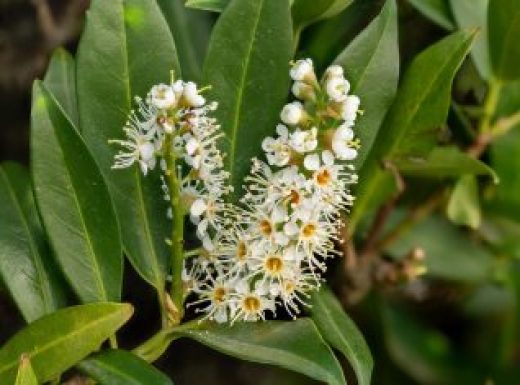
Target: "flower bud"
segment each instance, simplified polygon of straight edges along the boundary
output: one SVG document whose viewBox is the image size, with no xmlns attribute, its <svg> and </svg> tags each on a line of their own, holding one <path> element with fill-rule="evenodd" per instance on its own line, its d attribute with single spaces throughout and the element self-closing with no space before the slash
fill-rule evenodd
<svg viewBox="0 0 520 385">
<path fill-rule="evenodd" d="M 342 104 L 341 109 L 341 114 L 343 119 L 350 124 L 353 124 L 356 118 L 360 103 L 360 98 L 354 95 L 349 95 Z"/>
<path fill-rule="evenodd" d="M 358 154 L 355 144 L 353 142 L 354 137 L 354 133 L 352 129 L 347 125 L 343 124 L 336 130 L 333 136 L 331 145 L 334 152 L 337 158 L 341 160 L 352 160 L 356 158 Z"/>
<path fill-rule="evenodd" d="M 293 83 L 292 90 L 293 95 L 299 99 L 303 100 L 314 101 L 316 100 L 316 95 L 314 89 L 314 87 L 306 83 L 299 81 L 297 81 Z"/>
<path fill-rule="evenodd" d="M 290 77 L 295 81 L 301 81 L 310 84 L 316 84 L 317 81 L 313 66 L 313 63 L 311 59 L 302 59 L 295 62 L 290 71 Z"/>
<path fill-rule="evenodd" d="M 205 98 L 199 94 L 195 83 L 189 82 L 184 85 L 183 94 L 183 100 L 188 106 L 193 107 L 202 107 L 205 103 Z"/>
<path fill-rule="evenodd" d="M 325 72 L 325 76 L 326 78 L 331 77 L 344 77 L 344 72 L 342 67 L 338 65 L 330 65 Z"/>
<path fill-rule="evenodd" d="M 327 94 L 332 101 L 337 102 L 343 102 L 347 99 L 347 95 L 350 89 L 350 83 L 342 76 L 331 76 L 326 79 L 325 84 L 325 89 Z"/>
<path fill-rule="evenodd" d="M 304 117 L 305 111 L 304 113 L 303 105 L 299 102 L 293 102 L 284 106 L 281 112 L 281 120 L 285 123 L 289 125 L 296 125 L 300 123 Z"/>
</svg>

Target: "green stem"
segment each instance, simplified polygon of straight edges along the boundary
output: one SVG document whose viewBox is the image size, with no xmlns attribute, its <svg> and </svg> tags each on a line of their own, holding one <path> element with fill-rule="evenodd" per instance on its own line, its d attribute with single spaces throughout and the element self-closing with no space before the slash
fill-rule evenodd
<svg viewBox="0 0 520 385">
<path fill-rule="evenodd" d="M 109 342 L 111 349 L 116 349 L 118 348 L 118 344 L 116 335 L 115 334 L 109 337 Z"/>
<path fill-rule="evenodd" d="M 174 339 L 169 331 L 166 329 L 158 332 L 153 336 L 142 344 L 133 350 L 132 352 L 143 359 L 149 363 L 152 363 L 158 359 L 166 350 L 170 344 Z"/>
<path fill-rule="evenodd" d="M 163 355 L 166 350 L 173 341 L 181 337 L 180 333 L 186 330 L 194 330 L 203 327 L 204 323 L 196 319 L 185 323 L 180 326 L 172 327 L 161 330 L 154 335 L 149 339 L 139 346 L 135 348 L 132 352 L 151 364 Z"/>
<path fill-rule="evenodd" d="M 496 79 L 491 79 L 489 85 L 488 92 L 484 101 L 483 108 L 483 114 L 480 121 L 478 129 L 479 134 L 489 134 L 491 127 L 491 123 L 494 116 L 499 101 L 500 91 L 502 87 L 502 83 Z"/>
<path fill-rule="evenodd" d="M 184 253 L 184 258 L 187 258 L 200 255 L 201 254 L 205 251 L 204 250 L 203 248 L 197 248 L 192 250 L 186 251 Z"/>
<path fill-rule="evenodd" d="M 168 134 L 165 141 L 167 169 L 167 176 L 170 193 L 170 201 L 173 218 L 171 252 L 172 283 L 171 290 L 171 296 L 179 316 L 173 317 L 180 322 L 183 312 L 183 304 L 184 294 L 182 278 L 182 274 L 184 254 L 184 242 L 183 238 L 184 230 L 184 211 L 181 200 L 181 184 L 178 178 L 176 167 L 176 158 L 173 149 L 173 141 L 174 135 Z"/>
</svg>

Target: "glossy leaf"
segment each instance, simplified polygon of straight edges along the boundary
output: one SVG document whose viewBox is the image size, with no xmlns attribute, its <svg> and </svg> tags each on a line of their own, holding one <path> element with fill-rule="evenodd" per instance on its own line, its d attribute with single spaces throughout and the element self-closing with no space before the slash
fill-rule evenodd
<svg viewBox="0 0 520 385">
<path fill-rule="evenodd" d="M 173 385 L 173 382 L 164 374 L 150 364 L 130 352 L 121 350 L 110 350 L 92 356 L 84 360 L 77 365 L 79 369 L 97 382 L 102 385 Z"/>
<path fill-rule="evenodd" d="M 292 11 L 293 22 L 295 31 L 299 31 L 305 27 L 320 20 L 332 17 L 340 13 L 351 4 L 352 4 L 353 0 L 322 0 L 318 1 L 312 0 L 293 0 Z"/>
<path fill-rule="evenodd" d="M 471 51 L 471 55 L 479 73 L 483 79 L 489 79 L 491 75 L 491 67 L 489 55 L 488 31 L 487 22 L 488 8 L 489 0 L 450 0 L 451 8 L 456 21 L 460 28 L 478 28 L 479 30 Z"/>
<path fill-rule="evenodd" d="M 478 175 L 490 175 L 497 184 L 498 182 L 498 177 L 494 171 L 488 165 L 477 159 L 463 152 L 454 146 L 435 147 L 427 157 L 422 158 L 420 157 L 407 159 L 395 162 L 399 171 L 405 175 L 434 178 L 455 177 L 467 174 Z"/>
<path fill-rule="evenodd" d="M 219 13 L 224 11 L 227 5 L 229 4 L 230 0 L 187 0 L 185 6 L 189 8 L 197 9 L 215 12 Z"/>
<path fill-rule="evenodd" d="M 168 24 L 173 37 L 174 37 L 175 45 L 179 53 L 179 58 L 183 79 L 200 82 L 202 74 L 202 65 L 206 50 L 211 30 L 211 16 L 206 13 L 188 9 L 185 6 L 183 0 L 158 0 L 158 3 Z"/>
<path fill-rule="evenodd" d="M 75 61 L 71 54 L 62 48 L 58 48 L 54 52 L 52 56 L 43 82 L 47 88 L 54 96 L 75 126 L 79 129 L 79 118 L 76 91 L 76 74 Z"/>
<path fill-rule="evenodd" d="M 489 46 L 494 75 L 501 79 L 511 80 L 520 78 L 520 67 L 518 64 L 520 61 L 520 45 L 518 41 L 520 34 L 520 0 L 490 0 L 488 11 Z"/>
<path fill-rule="evenodd" d="M 29 357 L 24 354 L 22 354 L 15 382 L 15 385 L 38 385 L 38 381 L 34 372 L 31 365 Z"/>
<path fill-rule="evenodd" d="M 39 383 L 43 383 L 54 378 L 94 351 L 98 349 L 102 343 L 125 323 L 131 316 L 133 312 L 132 306 L 128 304 L 104 303 L 96 303 L 66 308 L 44 317 L 31 324 L 11 338 L 0 350 L 0 384 L 13 384 L 16 374 L 19 357 L 25 353 L 30 359 Z"/>
<path fill-rule="evenodd" d="M 241 195 L 243 181 L 250 169 L 251 159 L 261 153 L 261 143 L 264 137 L 274 132 L 282 106 L 288 94 L 289 82 L 288 68 L 292 53 L 292 35 L 288 0 L 261 0 L 255 1 L 233 0 L 219 19 L 214 29 L 204 67 L 204 83 L 212 86 L 207 99 L 217 101 L 219 105 L 216 115 L 226 135 L 222 143 L 223 151 L 227 153 L 225 160 L 225 167 L 230 173 L 230 182 L 235 188 L 235 198 Z"/>
<path fill-rule="evenodd" d="M 298 33 L 305 27 L 318 21 L 336 16 L 353 3 L 353 0 L 290 0 L 294 30 Z M 187 0 L 185 6 L 191 8 L 210 11 L 219 13 L 224 11 L 232 0 Z"/>
<path fill-rule="evenodd" d="M 456 28 L 455 27 L 448 2 L 450 0 L 408 0 L 415 8 L 428 18 L 440 26 L 448 30 L 452 30 Z"/>
<path fill-rule="evenodd" d="M 223 353 L 243 360 L 274 365 L 301 373 L 311 378 L 333 385 L 346 384 L 339 364 L 330 348 L 325 344 L 311 319 L 302 318 L 292 322 L 274 321 L 269 321 L 258 323 L 238 323 L 231 327 L 227 325 L 205 324 L 198 328 L 179 332 L 180 336 L 188 337 Z"/>
<path fill-rule="evenodd" d="M 383 323 L 386 343 L 388 351 L 395 362 L 413 378 L 420 383 L 453 385 L 483 383 L 484 379 L 479 373 L 479 369 L 469 365 L 468 360 L 461 353 L 456 351 L 451 342 L 446 336 L 434 329 L 429 328 L 416 320 L 412 316 L 400 309 L 386 304 L 383 308 Z"/>
<path fill-rule="evenodd" d="M 353 368 L 359 385 L 370 385 L 373 366 L 373 361 L 372 356 L 363 336 L 355 324 L 344 311 L 341 305 L 329 288 L 323 285 L 319 292 L 314 293 L 312 297 L 312 318 L 321 334 L 328 344 L 342 353 Z"/>
<path fill-rule="evenodd" d="M 163 289 L 169 256 L 165 240 L 169 235 L 171 226 L 166 217 L 167 204 L 161 197 L 159 173 L 151 173 L 146 177 L 142 177 L 137 166 L 129 169 L 116 171 L 111 169 L 117 148 L 108 144 L 109 139 L 122 139 L 124 134 L 122 129 L 133 106 L 133 96 L 144 97 L 152 85 L 169 81 L 170 69 L 180 74 L 174 42 L 167 24 L 155 1 L 141 0 L 94 0 L 87 15 L 86 26 L 78 48 L 77 61 L 78 77 L 77 81 L 80 118 L 83 136 L 96 159 L 106 180 L 115 205 L 121 229 L 124 251 L 139 274 L 162 293 Z"/>
<path fill-rule="evenodd" d="M 493 255 L 477 242 L 468 238 L 466 234 L 448 221 L 437 216 L 431 216 L 427 219 L 416 225 L 388 247 L 386 251 L 395 258 L 403 257 L 415 248 L 421 248 L 425 254 L 425 262 L 428 275 L 452 281 L 471 282 L 478 282 L 488 279 L 491 275 L 493 263 Z"/>
<path fill-rule="evenodd" d="M 45 227 L 57 260 L 74 290 L 84 302 L 113 300 L 118 301 L 121 295 L 122 273 L 122 254 L 118 227 L 109 193 L 98 167 L 79 134 L 52 96 L 41 83 L 36 82 L 33 89 L 33 100 L 31 122 L 31 157 L 35 194 Z"/>
<path fill-rule="evenodd" d="M 35 205 L 29 174 L 24 167 L 10 162 L 0 164 L 0 277 L 8 288 L 14 300 L 26 321 L 30 322 L 56 310 L 64 304 L 65 291 L 62 280 L 53 261 Z"/>
<path fill-rule="evenodd" d="M 356 130 L 362 144 L 358 157 L 354 163 L 356 167 L 360 168 L 369 152 L 376 137 L 385 115 L 395 96 L 399 77 L 398 22 L 396 0 L 387 0 L 386 4 L 379 16 L 375 18 L 367 28 L 360 33 L 338 57 L 335 62 L 343 67 L 352 87 L 352 92 L 360 97 L 364 114 L 357 119 Z"/>
<path fill-rule="evenodd" d="M 352 229 L 358 221 L 374 203 L 374 196 L 380 193 L 382 187 L 392 175 L 380 167 L 382 161 L 393 162 L 427 155 L 434 148 L 437 131 L 445 123 L 450 103 L 452 81 L 465 56 L 468 52 L 476 32 L 461 31 L 448 36 L 430 47 L 416 57 L 406 72 L 394 102 L 384 121 L 381 133 L 376 139 L 373 149 L 360 174 L 356 203 L 350 219 Z"/>
<path fill-rule="evenodd" d="M 479 227 L 481 220 L 481 214 L 480 210 L 478 185 L 475 176 L 471 175 L 467 175 L 460 178 L 455 185 L 447 205 L 446 210 L 447 217 L 454 223 L 460 225 L 465 225 L 475 229 Z"/>
</svg>

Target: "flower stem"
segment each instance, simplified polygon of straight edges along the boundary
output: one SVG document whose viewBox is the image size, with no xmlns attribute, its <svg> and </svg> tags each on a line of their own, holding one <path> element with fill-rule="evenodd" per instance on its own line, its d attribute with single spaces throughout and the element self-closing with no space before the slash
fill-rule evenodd
<svg viewBox="0 0 520 385">
<path fill-rule="evenodd" d="M 179 323 L 182 318 L 183 312 L 183 304 L 184 294 L 182 278 L 184 251 L 184 242 L 183 238 L 184 228 L 184 212 L 180 196 L 181 192 L 181 185 L 177 175 L 176 162 L 176 157 L 173 148 L 173 134 L 168 134 L 165 141 L 167 170 L 166 173 L 168 181 L 173 224 L 172 227 L 171 259 L 172 277 L 171 296 L 176 309 L 177 314 L 173 318 Z"/>
</svg>

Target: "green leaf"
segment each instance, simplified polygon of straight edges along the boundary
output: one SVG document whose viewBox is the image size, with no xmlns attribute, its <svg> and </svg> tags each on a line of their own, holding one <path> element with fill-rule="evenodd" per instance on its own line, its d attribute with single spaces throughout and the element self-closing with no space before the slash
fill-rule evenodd
<svg viewBox="0 0 520 385">
<path fill-rule="evenodd" d="M 416 9 L 429 19 L 440 26 L 448 30 L 452 30 L 456 28 L 455 27 L 448 3 L 448 0 L 408 0 Z"/>
<path fill-rule="evenodd" d="M 33 101 L 31 117 L 31 150 L 33 178 L 36 198 L 49 239 L 66 277 L 82 301 L 86 302 L 111 300 L 118 301 L 121 295 L 122 273 L 122 254 L 118 227 L 109 193 L 98 167 L 79 134 L 52 96 L 40 82 L 35 82 L 33 89 Z"/>
<path fill-rule="evenodd" d="M 518 44 L 518 38 L 520 35 L 520 0 L 490 0 L 488 11 L 489 45 L 491 60 L 494 73 L 498 78 L 505 80 L 512 80 L 520 78 L 520 67 L 518 64 L 520 61 L 520 44 Z"/>
<path fill-rule="evenodd" d="M 488 279 L 491 275 L 493 260 L 492 254 L 476 241 L 469 239 L 465 233 L 443 218 L 436 216 L 431 216 L 424 221 L 417 224 L 386 249 L 389 254 L 395 258 L 401 258 L 415 248 L 421 248 L 425 254 L 425 262 L 428 275 L 452 281 L 471 282 L 478 282 Z"/>
<path fill-rule="evenodd" d="M 124 324 L 131 316 L 133 312 L 132 306 L 128 304 L 104 303 L 98 303 L 77 306 L 59 310 L 36 321 L 19 332 L 8 341 L 0 350 L 0 384 L 12 384 L 15 378 L 19 357 L 25 353 L 30 359 L 39 383 L 44 383 L 56 377 L 92 352 L 98 349 L 103 342 Z"/>
<path fill-rule="evenodd" d="M 24 167 L 14 163 L 8 162 L 0 164 L 0 277 L 8 288 L 17 305 L 26 321 L 30 322 L 46 314 L 52 313 L 65 303 L 65 292 L 62 280 L 51 257 L 49 248 L 45 239 L 45 235 L 35 206 L 29 174 Z"/>
<path fill-rule="evenodd" d="M 374 197 L 380 193 L 382 186 L 386 184 L 391 176 L 389 172 L 381 168 L 382 161 L 391 162 L 427 155 L 435 145 L 438 129 L 445 123 L 451 99 L 451 87 L 454 76 L 467 53 L 475 36 L 475 32 L 459 31 L 445 38 L 430 47 L 416 57 L 406 72 L 393 104 L 388 113 L 371 152 L 360 173 L 356 203 L 350 219 L 351 232 L 359 220 L 374 203 Z"/>
<path fill-rule="evenodd" d="M 76 91 L 76 74 L 75 61 L 71 54 L 62 48 L 58 48 L 54 52 L 52 56 L 43 82 L 49 91 L 54 95 L 61 106 L 75 126 L 79 128 L 79 118 Z"/>
<path fill-rule="evenodd" d="M 381 4 L 380 0 L 364 0 L 363 2 L 355 1 L 343 12 L 332 18 L 317 23 L 309 28 L 305 35 L 304 41 L 298 53 L 299 56 L 312 58 L 315 67 L 318 71 L 322 71 L 337 57 L 338 53 L 345 49 L 346 42 L 351 42 L 373 20 L 374 16 L 381 11 Z"/>
<path fill-rule="evenodd" d="M 520 158 L 518 154 L 520 150 L 520 130 L 516 129 L 511 131 L 507 134 L 494 140 L 491 146 L 491 165 L 496 171 L 501 182 L 495 188 L 494 195 L 491 203 L 494 210 L 513 219 L 517 220 L 520 215 L 520 197 L 518 193 L 520 190 L 520 175 L 518 171 L 520 167 Z"/>
<path fill-rule="evenodd" d="M 477 27 L 479 31 L 472 48 L 471 55 L 478 71 L 483 79 L 489 80 L 491 76 L 491 67 L 489 55 L 488 31 L 487 22 L 488 8 L 489 0 L 450 0 L 451 8 L 456 21 L 460 28 L 472 28 Z"/>
<path fill-rule="evenodd" d="M 294 0 L 292 6 L 292 13 L 294 29 L 296 31 L 300 31 L 307 26 L 321 20 L 335 16 L 352 4 L 353 0 L 322 0 L 318 1 L 314 0 Z"/>
<path fill-rule="evenodd" d="M 202 65 L 206 50 L 211 30 L 211 17 L 208 13 L 199 12 L 185 8 L 182 0 L 158 0 L 159 5 L 170 28 L 172 34 L 174 38 L 176 47 L 179 53 L 179 60 L 184 80 L 192 80 L 196 82 L 200 81 L 202 74 Z"/>
<path fill-rule="evenodd" d="M 187 0 L 185 4 L 186 7 L 190 8 L 216 12 L 218 13 L 223 12 L 231 0 Z"/>
<path fill-rule="evenodd" d="M 281 108 L 288 94 L 289 82 L 288 68 L 292 53 L 292 35 L 288 0 L 233 0 L 219 19 L 214 29 L 204 67 L 204 82 L 213 86 L 207 98 L 219 102 L 219 107 L 215 114 L 227 135 L 223 143 L 223 150 L 227 154 L 225 167 L 230 173 L 230 182 L 235 188 L 234 198 L 241 196 L 243 181 L 251 166 L 251 159 L 260 153 L 260 143 L 264 137 L 274 132 Z"/>
<path fill-rule="evenodd" d="M 121 350 L 110 350 L 95 355 L 84 360 L 77 365 L 79 369 L 97 382 L 102 385 L 173 385 L 173 382 L 164 374 L 142 359 L 129 352 Z"/>
<path fill-rule="evenodd" d="M 477 181 L 475 175 L 467 175 L 460 178 L 457 182 L 450 196 L 446 209 L 446 213 L 449 219 L 454 223 L 460 225 L 465 225 L 475 229 L 479 227 L 481 220 L 481 216 L 479 200 L 479 194 Z"/>
<path fill-rule="evenodd" d="M 313 322 L 307 318 L 302 318 L 291 322 L 275 321 L 269 321 L 257 323 L 238 323 L 233 326 L 213 324 L 205 324 L 195 329 L 180 331 L 178 335 L 188 337 L 223 353 L 243 360 L 274 365 L 301 373 L 311 378 L 333 385 L 346 384 L 339 364 L 333 353 L 322 339 Z"/>
<path fill-rule="evenodd" d="M 15 385 L 38 385 L 38 381 L 34 372 L 31 365 L 29 357 L 24 354 L 21 355 L 18 371 L 15 382 Z"/>
<path fill-rule="evenodd" d="M 397 8 L 395 0 L 387 0 L 386 4 L 379 16 L 375 18 L 367 28 L 357 36 L 335 61 L 343 67 L 351 84 L 352 92 L 360 97 L 365 113 L 357 120 L 356 129 L 362 144 L 358 157 L 354 164 L 358 169 L 362 165 L 371 148 L 386 113 L 396 94 L 399 76 L 398 22 L 397 17 Z"/>
<path fill-rule="evenodd" d="M 395 163 L 401 173 L 405 175 L 433 178 L 456 177 L 467 174 L 476 175 L 488 175 L 493 178 L 494 182 L 498 184 L 498 177 L 492 168 L 483 162 L 463 152 L 454 146 L 444 146 L 442 147 L 436 147 L 425 157 L 418 157 L 399 160 Z"/>
<path fill-rule="evenodd" d="M 95 157 L 106 180 L 115 205 L 121 230 L 124 249 L 136 271 L 162 294 L 170 255 L 165 240 L 171 233 L 171 225 L 166 216 L 167 204 L 161 197 L 159 173 L 151 173 L 145 179 L 136 167 L 124 170 L 112 170 L 113 158 L 118 149 L 106 143 L 111 139 L 120 139 L 124 137 L 123 127 L 133 106 L 133 97 L 138 95 L 143 97 L 154 84 L 169 81 L 169 71 L 173 69 L 179 77 L 180 72 L 174 42 L 166 22 L 155 1 L 143 0 L 93 0 L 87 15 L 86 26 L 79 45 L 77 57 L 77 85 L 81 127 L 85 140 Z"/>
<path fill-rule="evenodd" d="M 447 337 L 436 330 L 427 327 L 402 310 L 386 304 L 382 310 L 385 341 L 390 354 L 394 361 L 413 378 L 420 383 L 431 384 L 456 385 L 482 383 L 484 380 L 475 368 L 470 366 L 468 360 L 460 352 L 456 352 Z"/>
<path fill-rule="evenodd" d="M 294 30 L 298 33 L 307 26 L 324 19 L 336 16 L 353 3 L 353 0 L 290 0 L 290 5 L 292 5 L 292 13 Z M 232 0 L 187 0 L 185 6 L 191 8 L 220 13 L 224 11 Z"/>
<path fill-rule="evenodd" d="M 312 318 L 326 342 L 339 351 L 345 356 L 353 368 L 359 385 L 370 385 L 373 363 L 372 356 L 363 336 L 355 324 L 344 311 L 341 305 L 329 288 L 323 285 L 320 290 L 312 295 Z"/>
</svg>

